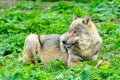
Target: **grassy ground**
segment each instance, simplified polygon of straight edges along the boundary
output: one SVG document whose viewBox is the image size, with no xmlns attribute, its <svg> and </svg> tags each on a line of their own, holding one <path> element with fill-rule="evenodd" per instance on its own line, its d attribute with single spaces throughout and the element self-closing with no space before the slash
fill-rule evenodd
<svg viewBox="0 0 120 80">
<path fill-rule="evenodd" d="M 95 0 L 97 1 L 92 1 L 80 3 L 70 2 L 55 2 L 53 7 L 51 3 L 49 8 L 46 4 L 46 3 L 26 1 L 17 2 L 15 5 L 8 7 L 0 6 L 0 37 L 0 80 L 53 80 L 119 80 L 120 78 L 120 47 L 120 1 L 118 0 L 111 1 L 105 0 Z M 31 65 L 20 63 L 17 62 L 17 58 L 22 55 L 21 54 L 23 50 L 23 46 L 26 35 L 31 34 L 29 33 L 46 34 L 60 34 L 64 33 L 68 30 L 69 26 L 72 21 L 72 15 L 74 12 L 77 16 L 82 17 L 86 14 L 90 14 L 90 15 L 92 19 L 96 24 L 96 28 L 97 27 L 100 34 L 103 39 L 103 44 L 99 53 L 100 54 L 98 59 L 94 62 L 86 61 L 82 63 L 92 65 L 89 67 L 84 66 L 80 67 L 77 67 L 67 68 L 65 64 L 58 60 L 51 62 L 45 67 L 41 66 L 40 64 L 35 66 L 31 64 Z M 107 60 L 110 64 L 111 65 L 109 67 L 105 66 L 100 67 L 102 68 L 96 69 L 94 67 L 99 59 Z"/>
</svg>

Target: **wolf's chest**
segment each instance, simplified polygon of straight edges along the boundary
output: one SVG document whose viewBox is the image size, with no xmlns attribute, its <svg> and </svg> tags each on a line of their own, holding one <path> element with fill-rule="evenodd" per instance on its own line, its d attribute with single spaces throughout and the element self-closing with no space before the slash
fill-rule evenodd
<svg viewBox="0 0 120 80">
<path fill-rule="evenodd" d="M 90 43 L 92 44 L 88 46 L 89 45 L 83 46 L 81 46 L 81 49 L 79 51 L 79 55 L 85 60 L 91 60 L 91 59 L 95 54 L 96 56 L 99 50 L 100 46 L 100 45 L 99 41 L 98 41 L 94 43 Z"/>
</svg>

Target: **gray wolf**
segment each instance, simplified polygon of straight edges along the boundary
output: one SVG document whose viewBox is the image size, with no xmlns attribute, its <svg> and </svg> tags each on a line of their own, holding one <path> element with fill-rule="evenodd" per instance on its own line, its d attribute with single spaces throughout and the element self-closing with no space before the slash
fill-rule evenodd
<svg viewBox="0 0 120 80">
<path fill-rule="evenodd" d="M 80 62 L 80 61 L 89 60 L 96 60 L 98 55 L 98 52 L 102 43 L 102 39 L 99 34 L 97 30 L 95 25 L 92 20 L 91 20 L 89 15 L 87 15 L 83 18 L 79 18 L 74 15 L 73 17 L 73 21 L 70 26 L 68 32 L 64 33 L 66 34 L 58 35 L 60 34 L 43 35 L 31 34 L 27 36 L 25 42 L 24 47 L 23 56 L 18 59 L 20 61 L 33 63 L 33 61 L 36 65 L 38 62 L 32 59 L 34 58 L 36 54 L 39 54 L 40 56 L 41 62 L 45 65 L 47 65 L 50 61 L 58 59 L 61 59 L 64 63 L 68 65 L 68 67 L 77 65 L 81 65 Z"/>
</svg>

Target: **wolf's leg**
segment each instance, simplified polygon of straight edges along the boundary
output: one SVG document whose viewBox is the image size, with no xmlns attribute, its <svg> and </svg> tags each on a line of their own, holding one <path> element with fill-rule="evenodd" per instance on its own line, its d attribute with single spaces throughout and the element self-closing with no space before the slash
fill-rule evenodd
<svg viewBox="0 0 120 80">
<path fill-rule="evenodd" d="M 93 61 L 95 61 L 97 59 L 98 55 L 96 54 L 97 55 L 93 55 L 91 59 Z"/>
<path fill-rule="evenodd" d="M 68 67 L 77 66 L 82 66 L 82 64 L 80 64 L 80 60 L 82 59 L 74 54 L 69 53 L 68 62 Z"/>
</svg>

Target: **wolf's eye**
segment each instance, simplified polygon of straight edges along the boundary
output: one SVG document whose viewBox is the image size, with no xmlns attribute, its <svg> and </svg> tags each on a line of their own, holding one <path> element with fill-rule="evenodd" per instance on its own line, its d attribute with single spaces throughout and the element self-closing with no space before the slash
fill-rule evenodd
<svg viewBox="0 0 120 80">
<path fill-rule="evenodd" d="M 75 30 L 72 32 L 77 33 L 77 31 Z"/>
<path fill-rule="evenodd" d="M 78 36 L 78 31 L 74 30 L 73 32 L 75 36 Z"/>
</svg>

